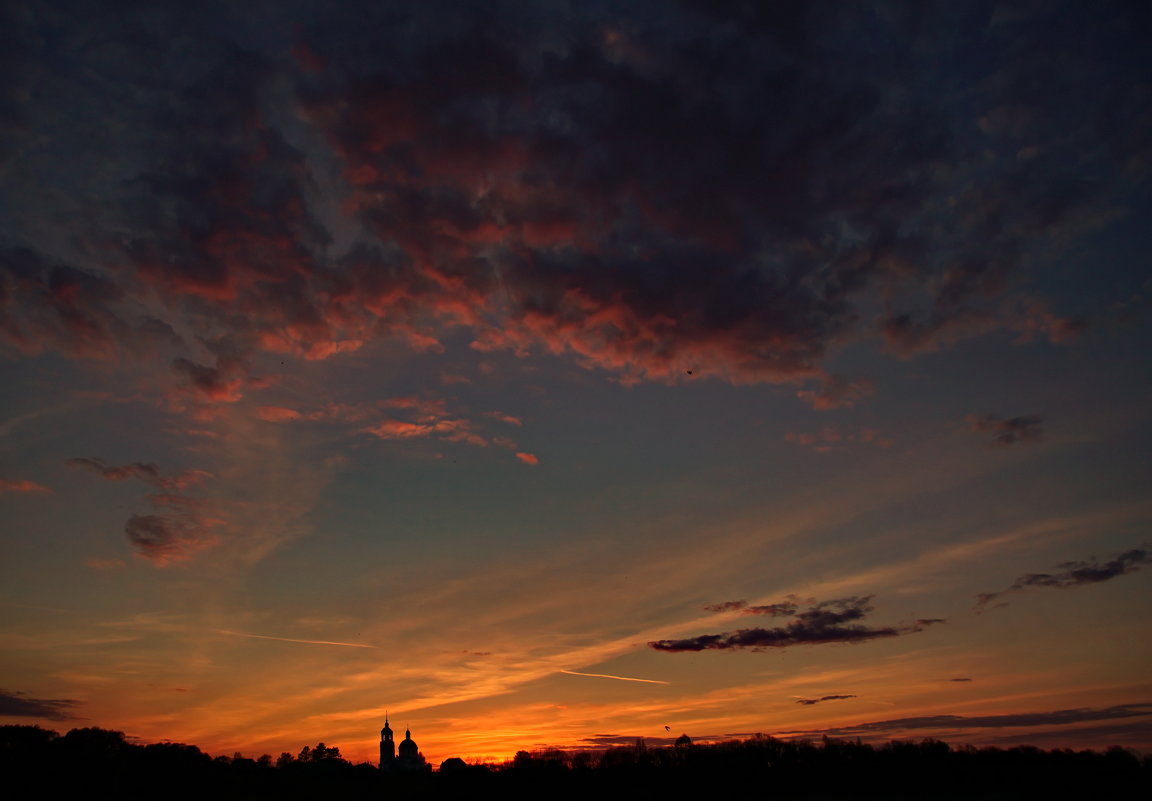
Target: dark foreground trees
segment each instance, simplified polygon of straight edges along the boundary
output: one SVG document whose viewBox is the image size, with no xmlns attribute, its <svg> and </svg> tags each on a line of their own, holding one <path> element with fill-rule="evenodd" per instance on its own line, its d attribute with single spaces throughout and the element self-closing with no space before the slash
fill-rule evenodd
<svg viewBox="0 0 1152 801">
<path fill-rule="evenodd" d="M 706 798 L 725 797 L 835 801 L 852 799 L 1002 801 L 1152 797 L 1152 760 L 1119 747 L 1103 752 L 1058 750 L 951 747 L 942 741 L 894 742 L 879 746 L 829 739 L 819 743 L 780 740 L 759 735 L 746 740 L 652 749 L 642 743 L 600 752 L 523 751 L 503 766 L 468 766 L 456 760 L 434 775 L 383 775 L 370 764 L 351 765 L 333 745 L 305 746 L 296 758 L 286 752 L 278 758 L 212 757 L 195 746 L 176 743 L 133 744 L 120 732 L 93 728 L 75 729 L 63 735 L 33 726 L 1 726 L 0 731 L 0 769 L 9 787 L 30 786 L 38 796 L 140 799 L 307 799 L 324 798 L 336 801 L 461 798 L 476 795 L 506 799 Z"/>
</svg>

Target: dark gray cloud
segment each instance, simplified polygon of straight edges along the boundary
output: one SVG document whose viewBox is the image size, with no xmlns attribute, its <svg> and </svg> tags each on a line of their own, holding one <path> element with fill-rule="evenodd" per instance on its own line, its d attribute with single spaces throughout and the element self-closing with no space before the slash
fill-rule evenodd
<svg viewBox="0 0 1152 801">
<path fill-rule="evenodd" d="M 977 716 L 941 715 L 883 720 L 835 728 L 797 732 L 785 732 L 789 734 L 826 734 L 834 736 L 850 736 L 875 733 L 891 733 L 929 729 L 962 729 L 1063 726 L 1086 722 L 1152 716 L 1152 703 L 1133 703 L 1101 708 L 1076 708 L 1043 712 Z"/>
<path fill-rule="evenodd" d="M 212 537 L 200 516 L 190 512 L 185 511 L 164 515 L 132 515 L 125 524 L 125 535 L 140 555 L 158 565 L 165 565 L 185 559 L 193 552 L 209 545 L 212 541 Z"/>
<path fill-rule="evenodd" d="M 842 694 L 840 695 L 826 695 L 818 698 L 806 699 L 799 699 L 795 702 L 800 705 L 804 705 L 809 706 L 832 700 L 844 700 L 858 697 L 856 695 L 848 694 Z"/>
<path fill-rule="evenodd" d="M 703 607 L 706 611 L 713 612 L 723 612 L 740 610 L 747 607 L 747 602 L 742 600 L 734 600 L 704 605 Z"/>
<path fill-rule="evenodd" d="M 999 446 L 1009 446 L 1024 443 L 1033 443 L 1042 441 L 1044 434 L 1042 426 L 1044 418 L 1039 416 L 1023 416 L 1004 418 L 991 414 L 977 415 L 973 414 L 966 417 L 966 421 L 972 432 L 990 436 L 993 444 Z"/>
<path fill-rule="evenodd" d="M 1066 562 L 1058 565 L 1059 571 L 1054 573 L 1031 573 L 1020 576 L 1006 589 L 996 592 L 981 593 L 977 595 L 976 611 L 980 611 L 1001 597 L 1035 587 L 1068 588 L 1107 581 L 1139 570 L 1141 565 L 1152 562 L 1152 546 L 1145 545 L 1121 553 L 1102 564 L 1093 558 L 1087 560 Z"/>
<path fill-rule="evenodd" d="M 28 697 L 25 693 L 0 690 L 0 716 L 28 717 L 49 719 L 59 721 L 78 719 L 72 712 L 81 702 L 67 699 L 40 699 Z"/>
<path fill-rule="evenodd" d="M 941 619 L 920 619 L 910 623 L 893 626 L 871 627 L 855 623 L 873 612 L 870 596 L 853 596 L 818 603 L 802 611 L 790 610 L 782 613 L 796 617 L 790 624 L 773 628 L 750 628 L 716 634 L 707 634 L 689 638 L 652 641 L 647 644 L 657 650 L 675 652 L 711 650 L 785 648 L 800 645 L 843 643 L 856 643 L 920 632 L 927 626 L 945 622 Z M 777 605 L 771 605 L 769 615 L 781 614 Z"/>
<path fill-rule="evenodd" d="M 1108 221 L 1147 178 L 1138 165 L 1152 162 L 1145 128 L 1147 63 L 1135 24 L 1070 3 L 1004 15 L 983 5 L 933 4 L 877 11 L 868 4 L 787 4 L 786 10 L 753 10 L 743 4 L 637 2 L 610 9 L 579 3 L 561 15 L 532 4 L 479 5 L 460 2 L 297 4 L 221 4 L 201 14 L 171 4 L 137 16 L 101 6 L 31 3 L 5 29 L 17 31 L 1 59 L 12 85 L 0 92 L 7 173 L 0 199 L 0 340 L 21 353 L 52 349 L 83 358 L 130 358 L 146 345 L 172 365 L 171 379 L 201 403 L 231 402 L 249 390 L 260 354 L 319 359 L 388 337 L 428 350 L 461 336 L 477 349 L 565 355 L 629 381 L 709 376 L 732 382 L 814 382 L 800 396 L 819 409 L 851 406 L 872 392 L 868 381 L 831 375 L 824 364 L 830 350 L 879 328 L 894 351 L 907 356 L 995 329 L 1065 341 L 1081 323 L 1030 294 L 1028 269 Z M 227 341 L 228 359 L 206 342 Z"/>
<path fill-rule="evenodd" d="M 763 605 L 749 606 L 743 610 L 745 614 L 765 615 L 773 617 L 786 616 L 791 616 L 797 614 L 799 607 L 799 600 L 790 598 L 780 602 Z"/>
<path fill-rule="evenodd" d="M 76 457 L 66 460 L 66 464 L 93 472 L 105 479 L 119 481 L 134 478 L 166 490 L 182 489 L 208 479 L 212 475 L 202 470 L 187 469 L 174 474 L 164 474 L 157 464 L 151 463 L 137 462 L 120 465 L 108 465 L 100 457 Z"/>
<path fill-rule="evenodd" d="M 166 475 L 155 463 L 137 462 L 120 465 L 109 465 L 99 457 L 76 457 L 67 460 L 65 464 L 95 473 L 105 479 L 116 481 L 139 479 L 165 492 L 148 494 L 145 499 L 152 507 L 164 514 L 131 515 L 125 524 L 124 532 L 129 542 L 140 555 L 157 565 L 166 565 L 186 558 L 195 551 L 208 546 L 215 541 L 210 529 L 217 520 L 207 517 L 202 513 L 207 505 L 204 500 L 183 495 L 178 492 L 212 477 L 210 473 L 201 470 L 189 469 Z"/>
</svg>

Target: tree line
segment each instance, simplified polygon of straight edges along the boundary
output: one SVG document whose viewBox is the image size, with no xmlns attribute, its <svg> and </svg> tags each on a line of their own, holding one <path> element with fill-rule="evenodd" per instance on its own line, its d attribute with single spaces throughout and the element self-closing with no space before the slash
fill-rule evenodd
<svg viewBox="0 0 1152 801">
<path fill-rule="evenodd" d="M 952 746 L 940 740 L 894 741 L 880 745 L 826 738 L 819 741 L 783 740 L 763 735 L 711 744 L 692 744 L 683 737 L 677 746 L 649 747 L 642 741 L 597 751 L 555 749 L 518 752 L 513 759 L 500 764 L 468 765 L 458 759 L 445 760 L 437 774 L 383 774 L 371 763 L 353 764 L 341 756 L 339 747 L 320 743 L 274 757 L 212 756 L 193 745 L 170 743 L 133 744 L 122 732 L 82 727 L 63 734 L 36 726 L 0 726 L 0 770 L 10 786 L 33 786 L 49 797 L 68 792 L 90 797 L 193 799 L 336 799 L 440 799 L 479 793 L 505 798 L 688 798 L 738 795 L 742 798 L 833 801 L 862 800 L 1021 801 L 1033 799 L 1152 797 L 1152 758 L 1116 746 L 1105 751 L 1045 750 L 1025 745 L 1007 749 Z"/>
</svg>

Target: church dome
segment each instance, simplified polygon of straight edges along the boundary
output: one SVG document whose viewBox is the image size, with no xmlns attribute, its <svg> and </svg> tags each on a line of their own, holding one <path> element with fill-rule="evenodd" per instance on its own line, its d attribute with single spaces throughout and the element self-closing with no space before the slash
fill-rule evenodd
<svg viewBox="0 0 1152 801">
<path fill-rule="evenodd" d="M 401 756 L 411 756 L 415 757 L 419 752 L 417 744 L 412 740 L 411 736 L 410 729 L 406 729 L 405 738 L 399 745 L 398 751 Z"/>
</svg>

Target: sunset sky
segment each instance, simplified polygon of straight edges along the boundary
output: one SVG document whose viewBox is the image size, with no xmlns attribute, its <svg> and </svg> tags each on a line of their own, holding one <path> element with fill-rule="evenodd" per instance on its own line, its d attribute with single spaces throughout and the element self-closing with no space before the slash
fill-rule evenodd
<svg viewBox="0 0 1152 801">
<path fill-rule="evenodd" d="M 522 749 L 751 736 L 945 739 L 982 745 L 1152 749 L 1152 182 L 1152 7 L 1142 2 L 429 2 L 15 2 L 0 9 L 0 724 L 117 728 L 140 742 L 185 741 L 212 753 L 277 754 L 325 741 L 353 760 L 374 760 L 385 713 L 435 764 L 450 756 L 503 759 Z"/>
</svg>

